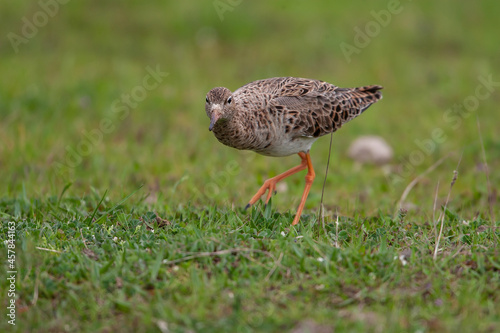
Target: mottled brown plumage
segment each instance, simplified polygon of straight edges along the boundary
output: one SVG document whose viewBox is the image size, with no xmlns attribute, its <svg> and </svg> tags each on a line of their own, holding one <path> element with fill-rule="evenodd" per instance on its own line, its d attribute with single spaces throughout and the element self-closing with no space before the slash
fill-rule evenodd
<svg viewBox="0 0 500 333">
<path fill-rule="evenodd" d="M 252 150 L 260 154 L 270 156 L 286 156 L 297 153 L 302 159 L 302 163 L 297 170 L 293 169 L 270 180 L 269 184 L 265 184 L 249 203 L 253 204 L 259 198 L 255 199 L 263 191 L 274 189 L 275 183 L 295 172 L 308 168 L 310 172 L 306 178 L 315 178 L 310 161 L 309 152 L 312 145 L 319 137 L 336 131 L 344 124 L 358 116 L 371 105 L 382 98 L 381 86 L 375 85 L 356 88 L 340 88 L 324 81 L 291 77 L 277 77 L 248 83 L 232 93 L 227 88 L 219 87 L 212 89 L 206 96 L 205 110 L 211 121 L 209 128 L 221 143 L 234 148 L 244 150 Z M 303 205 L 302 201 L 293 224 L 297 224 Z M 307 197 L 308 188 L 306 180 L 306 189 L 303 196 Z M 266 202 L 271 198 L 269 193 Z"/>
</svg>

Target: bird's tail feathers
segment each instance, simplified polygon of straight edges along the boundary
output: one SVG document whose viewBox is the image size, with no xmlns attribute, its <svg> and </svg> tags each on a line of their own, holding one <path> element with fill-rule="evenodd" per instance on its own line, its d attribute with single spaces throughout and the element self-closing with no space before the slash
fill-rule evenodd
<svg viewBox="0 0 500 333">
<path fill-rule="evenodd" d="M 380 90 L 384 88 L 383 87 L 379 85 L 368 85 L 370 86 L 358 87 L 360 88 L 355 88 L 354 91 L 358 92 L 364 96 L 362 97 L 367 97 L 371 96 L 376 99 L 371 101 L 373 103 L 381 99 L 382 99 L 382 94 Z"/>
<path fill-rule="evenodd" d="M 341 88 L 336 90 L 337 93 L 341 93 L 341 108 L 340 115 L 343 124 L 357 117 L 367 109 L 374 103 L 378 101 L 382 98 L 382 93 L 379 91 L 384 87 L 377 85 L 372 85 L 355 88 Z"/>
</svg>

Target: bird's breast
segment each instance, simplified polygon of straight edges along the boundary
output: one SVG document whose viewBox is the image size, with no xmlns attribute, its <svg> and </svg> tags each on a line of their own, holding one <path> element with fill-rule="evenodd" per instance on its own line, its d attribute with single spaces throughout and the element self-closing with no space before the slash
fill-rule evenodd
<svg viewBox="0 0 500 333">
<path fill-rule="evenodd" d="M 299 153 L 300 152 L 308 152 L 313 144 L 318 138 L 312 137 L 298 137 L 293 139 L 279 138 L 270 143 L 265 149 L 259 150 L 254 150 L 258 153 L 267 156 L 272 156 L 276 157 L 287 156 Z"/>
</svg>

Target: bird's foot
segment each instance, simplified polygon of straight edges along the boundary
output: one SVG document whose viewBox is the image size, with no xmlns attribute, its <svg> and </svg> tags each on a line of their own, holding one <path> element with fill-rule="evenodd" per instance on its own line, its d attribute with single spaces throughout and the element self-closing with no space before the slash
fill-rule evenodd
<svg viewBox="0 0 500 333">
<path fill-rule="evenodd" d="M 267 192 L 267 195 L 265 203 L 265 207 L 266 207 L 273 193 L 275 194 L 277 193 L 276 189 L 276 185 L 279 180 L 273 179 L 275 178 L 271 178 L 267 180 L 266 180 L 259 190 L 257 192 L 252 198 L 247 205 L 246 204 L 245 210 L 247 209 L 254 204 Z"/>
</svg>

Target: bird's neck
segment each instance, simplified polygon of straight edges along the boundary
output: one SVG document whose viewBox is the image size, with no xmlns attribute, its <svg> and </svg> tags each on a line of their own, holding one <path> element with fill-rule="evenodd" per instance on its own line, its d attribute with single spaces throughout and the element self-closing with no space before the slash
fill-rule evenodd
<svg viewBox="0 0 500 333">
<path fill-rule="evenodd" d="M 219 141 L 224 144 L 231 147 L 238 149 L 248 149 L 247 145 L 250 138 L 251 133 L 245 130 L 245 126 L 242 122 L 243 120 L 236 117 L 231 117 L 231 118 L 222 120 L 217 122 L 213 130 L 214 134 Z"/>
</svg>

